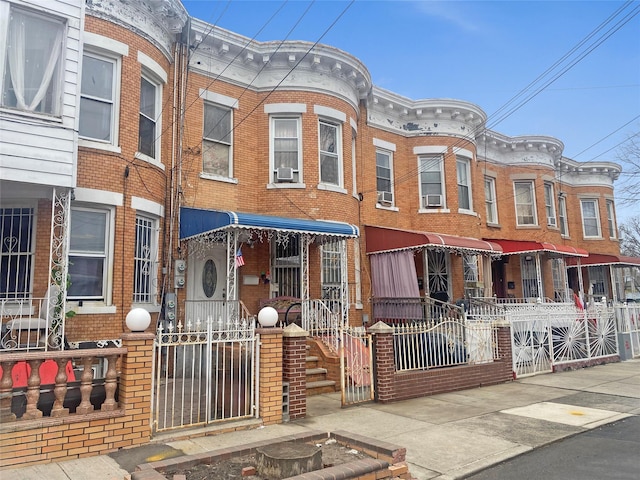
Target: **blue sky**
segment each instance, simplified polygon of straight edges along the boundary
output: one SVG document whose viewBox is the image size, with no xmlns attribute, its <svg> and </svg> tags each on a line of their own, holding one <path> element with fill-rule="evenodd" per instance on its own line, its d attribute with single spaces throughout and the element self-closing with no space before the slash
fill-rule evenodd
<svg viewBox="0 0 640 480">
<path fill-rule="evenodd" d="M 192 16 L 260 41 L 283 40 L 303 40 L 331 45 L 359 58 L 370 71 L 374 84 L 415 100 L 427 98 L 452 98 L 475 103 L 487 113 L 489 127 L 507 135 L 547 135 L 560 139 L 565 145 L 564 155 L 579 161 L 614 161 L 620 163 L 618 146 L 632 134 L 640 132 L 640 1 L 408 1 L 336 0 L 242 1 L 184 0 L 183 4 Z M 618 200 L 619 222 L 637 213 Z M 514 99 L 521 91 L 528 88 L 526 94 Z"/>
</svg>

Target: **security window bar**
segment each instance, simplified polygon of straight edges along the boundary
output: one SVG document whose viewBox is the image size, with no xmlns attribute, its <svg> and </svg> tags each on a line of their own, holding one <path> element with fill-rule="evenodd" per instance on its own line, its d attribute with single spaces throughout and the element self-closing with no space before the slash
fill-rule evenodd
<svg viewBox="0 0 640 480">
<path fill-rule="evenodd" d="M 134 280 L 133 303 L 154 303 L 154 293 L 153 288 L 154 280 L 156 253 L 156 221 L 142 216 L 136 216 L 136 233 L 134 263 Z"/>
<path fill-rule="evenodd" d="M 227 178 L 232 175 L 231 166 L 232 132 L 232 109 L 215 105 L 205 102 L 204 109 L 203 136 L 202 148 L 203 172 L 209 174 Z"/>
<path fill-rule="evenodd" d="M 64 22 L 54 18 L 48 18 L 41 15 L 17 8 L 11 5 L 9 9 L 8 25 L 3 25 L 2 35 L 6 35 L 4 39 L 6 56 L 6 60 L 3 66 L 2 106 L 23 111 L 59 116 L 61 112 L 62 84 L 62 65 L 64 57 L 63 50 Z M 8 20 L 0 19 L 3 24 Z"/>
<path fill-rule="evenodd" d="M 581 205 L 583 224 L 583 233 L 585 238 L 601 238 L 600 222 L 598 208 L 598 201 L 594 199 L 581 199 Z"/>
<path fill-rule="evenodd" d="M 615 215 L 614 202 L 611 200 L 607 200 L 606 203 L 607 216 L 609 233 L 609 238 L 613 239 L 617 238 L 617 229 L 615 219 Z"/>
<path fill-rule="evenodd" d="M 283 296 L 290 296 L 300 298 L 301 288 L 300 290 L 301 267 L 300 246 L 298 237 L 289 236 L 286 242 L 276 243 L 274 248 L 273 271 L 273 279 L 278 287 L 278 295 Z"/>
<path fill-rule="evenodd" d="M 33 238 L 34 212 L 33 208 L 1 208 L 0 213 L 0 237 L 2 241 L 0 255 L 0 300 L 13 300 L 29 298 L 30 293 L 35 239 Z"/>
<path fill-rule="evenodd" d="M 491 177 L 485 177 L 484 182 L 485 195 L 486 217 L 486 223 L 498 224 L 495 184 L 495 179 Z"/>
<path fill-rule="evenodd" d="M 139 135 L 138 150 L 139 152 L 152 158 L 156 158 L 156 149 L 157 91 L 158 86 L 141 76 L 140 101 L 139 128 Z"/>
<path fill-rule="evenodd" d="M 339 138 L 340 140 L 340 126 L 323 121 L 319 121 L 319 128 L 320 158 L 320 182 L 337 186 L 341 185 Z"/>
<path fill-rule="evenodd" d="M 529 182 L 514 182 L 516 216 L 517 225 L 522 226 L 537 225 L 537 220 L 535 207 L 534 188 L 533 182 L 527 181 Z"/>
<path fill-rule="evenodd" d="M 321 280 L 322 284 L 323 298 L 339 298 L 341 282 L 342 281 L 341 272 L 341 240 L 334 240 L 323 244 L 321 248 L 322 262 L 322 278 Z"/>
<path fill-rule="evenodd" d="M 465 158 L 458 157 L 456 162 L 457 170 L 457 179 L 458 191 L 459 209 L 470 210 L 472 209 L 470 173 L 470 161 Z"/>
<path fill-rule="evenodd" d="M 562 236 L 569 236 L 568 227 L 567 216 L 566 203 L 566 199 L 562 193 L 558 200 L 558 204 L 559 210 L 558 214 L 559 218 L 559 222 L 560 232 Z"/>
<path fill-rule="evenodd" d="M 444 194 L 442 172 L 442 156 L 419 156 L 420 180 L 420 187 L 422 197 L 432 196 L 430 195 L 439 196 L 443 200 L 444 198 Z M 441 205 L 436 206 L 439 208 L 445 205 L 442 200 Z M 429 207 L 427 203 L 424 207 Z M 436 197 L 428 197 L 431 198 L 438 198 Z"/>
<path fill-rule="evenodd" d="M 547 220 L 547 226 L 557 226 L 556 217 L 554 197 L 554 189 L 552 183 L 545 183 L 544 188 L 545 208 Z"/>
<path fill-rule="evenodd" d="M 83 58 L 80 108 L 79 137 L 110 143 L 113 141 L 113 122 L 116 79 L 114 78 L 117 69 L 115 60 L 100 57 L 93 54 L 85 54 Z"/>
<path fill-rule="evenodd" d="M 70 228 L 69 270 L 70 284 L 67 293 L 68 299 L 81 300 L 105 300 L 107 266 L 108 256 L 107 252 L 109 229 L 109 212 L 105 210 L 82 208 L 72 208 Z"/>
<path fill-rule="evenodd" d="M 291 118 L 272 118 L 273 136 L 273 149 L 274 181 L 278 182 L 278 171 L 281 169 L 291 169 L 293 177 L 292 181 L 296 183 L 300 181 L 300 118 L 295 117 Z"/>
<path fill-rule="evenodd" d="M 591 292 L 595 301 L 600 301 L 602 296 L 606 296 L 607 288 L 607 283 L 605 274 L 605 270 L 603 266 L 589 266 L 588 269 L 589 280 L 591 287 Z"/>
</svg>

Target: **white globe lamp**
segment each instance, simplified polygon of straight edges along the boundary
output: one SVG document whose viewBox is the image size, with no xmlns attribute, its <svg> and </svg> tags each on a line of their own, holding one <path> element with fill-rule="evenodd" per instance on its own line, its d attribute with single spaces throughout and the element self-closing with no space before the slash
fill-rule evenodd
<svg viewBox="0 0 640 480">
<path fill-rule="evenodd" d="M 278 321 L 279 318 L 277 310 L 274 307 L 266 306 L 261 309 L 258 314 L 258 321 L 262 327 L 274 327 Z"/>
<path fill-rule="evenodd" d="M 129 329 L 133 332 L 144 332 L 149 326 L 151 322 L 151 316 L 149 312 L 143 308 L 133 308 L 126 316 L 126 324 Z"/>
</svg>

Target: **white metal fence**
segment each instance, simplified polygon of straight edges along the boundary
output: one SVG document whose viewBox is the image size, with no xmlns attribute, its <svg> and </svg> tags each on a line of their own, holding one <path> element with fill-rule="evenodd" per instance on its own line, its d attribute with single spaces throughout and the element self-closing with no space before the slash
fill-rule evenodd
<svg viewBox="0 0 640 480">
<path fill-rule="evenodd" d="M 631 357 L 640 357 L 640 304 L 616 304 L 614 307 L 618 332 L 623 335 L 622 341 L 628 342 L 628 346 L 631 352 Z"/>
<path fill-rule="evenodd" d="M 334 352 L 338 354 L 340 346 L 340 330 L 343 325 L 342 310 L 338 304 L 334 302 L 327 305 L 324 300 L 313 299 L 302 302 L 302 328 L 308 332 L 310 337 L 314 337 L 318 338 Z"/>
<path fill-rule="evenodd" d="M 257 414 L 256 388 L 258 371 L 256 364 L 259 344 L 255 331 L 255 320 L 245 318 L 224 320 L 207 317 L 204 322 L 199 319 L 175 326 L 171 324 L 158 329 L 155 345 L 153 395 L 153 428 L 155 432 L 205 424 L 216 421 L 247 417 Z"/>
<path fill-rule="evenodd" d="M 493 321 L 470 319 L 466 320 L 450 319 L 444 319 L 438 322 L 421 322 L 413 324 L 402 324 L 394 326 L 394 350 L 396 371 L 422 370 L 457 365 L 485 363 L 492 362 L 498 358 L 497 343 L 497 329 Z"/>
<path fill-rule="evenodd" d="M 341 329 L 341 342 L 342 346 L 340 358 L 341 364 L 341 379 L 342 405 L 346 406 L 373 400 L 374 396 L 372 345 L 372 336 L 366 332 L 365 327 L 352 327 L 346 326 Z"/>
<path fill-rule="evenodd" d="M 552 371 L 555 366 L 586 361 L 618 354 L 616 326 L 613 308 L 602 305 L 598 305 L 585 311 L 574 309 L 571 313 L 559 308 L 555 311 L 548 309 L 533 309 L 517 312 L 508 312 L 507 317 L 511 327 L 513 362 L 513 369 L 516 377 L 525 376 Z"/>
</svg>

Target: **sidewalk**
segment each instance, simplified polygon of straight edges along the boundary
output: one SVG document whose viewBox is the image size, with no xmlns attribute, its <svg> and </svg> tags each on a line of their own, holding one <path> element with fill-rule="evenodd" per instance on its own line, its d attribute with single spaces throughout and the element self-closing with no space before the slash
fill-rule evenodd
<svg viewBox="0 0 640 480">
<path fill-rule="evenodd" d="M 115 454 L 10 470 L 0 471 L 1 480 L 102 480 L 123 479 L 136 464 L 174 455 L 175 449 L 190 454 L 303 432 L 307 430 L 344 430 L 406 447 L 409 469 L 414 478 L 444 480 L 464 477 L 492 465 L 552 442 L 631 415 L 640 415 L 640 359 L 572 371 L 535 376 L 509 383 L 426 397 L 385 405 L 373 403 L 342 409 L 339 394 L 320 395 L 308 398 L 308 416 L 303 420 L 260 428 L 175 441 L 166 435 L 155 440 L 163 443 L 120 451 Z"/>
</svg>

